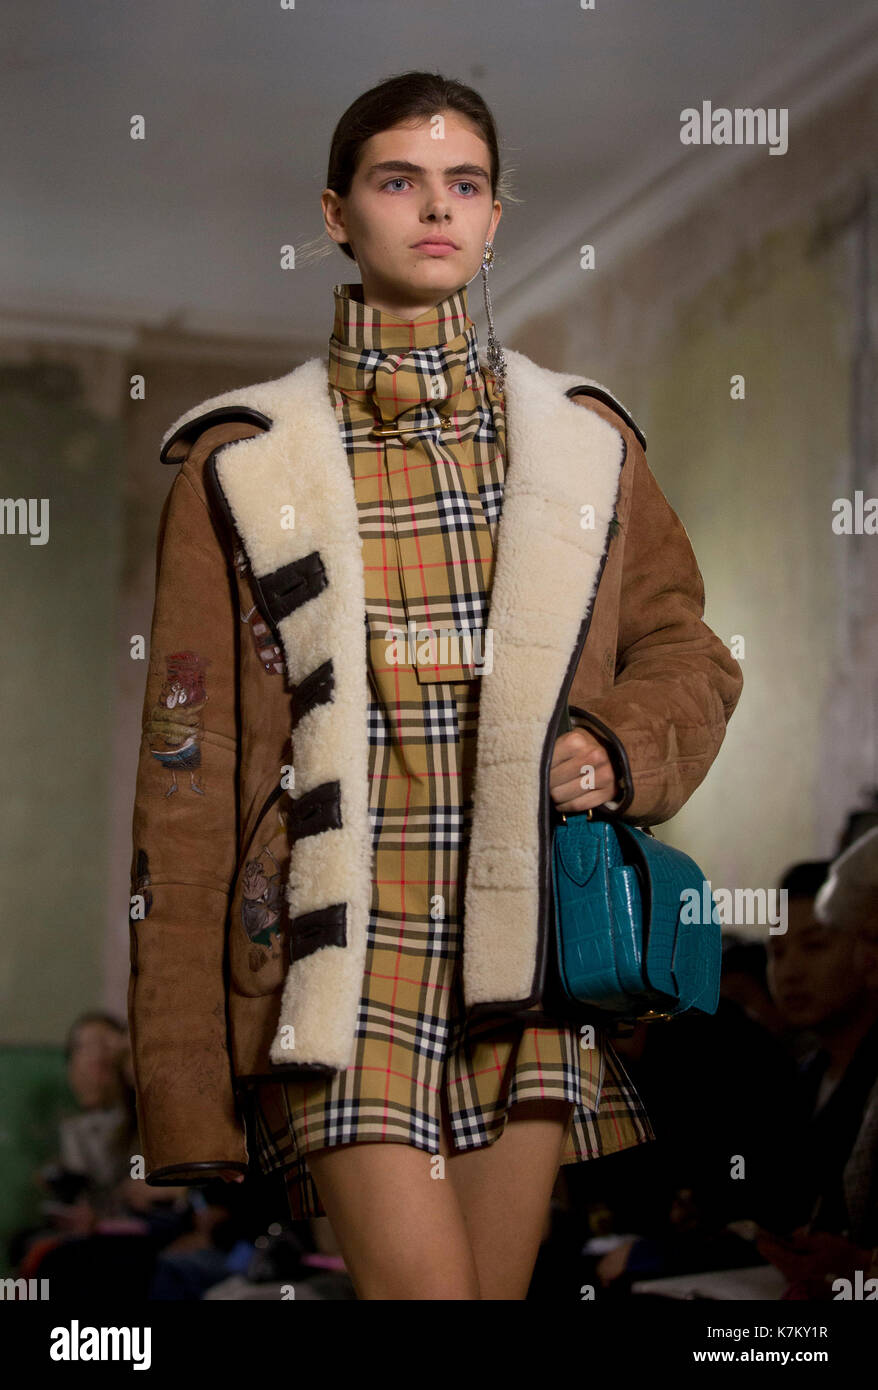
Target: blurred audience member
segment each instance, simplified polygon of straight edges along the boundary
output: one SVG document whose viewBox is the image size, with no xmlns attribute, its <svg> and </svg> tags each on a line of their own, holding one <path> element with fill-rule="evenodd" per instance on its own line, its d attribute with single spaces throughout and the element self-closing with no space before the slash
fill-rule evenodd
<svg viewBox="0 0 878 1390">
<path fill-rule="evenodd" d="M 812 1034 L 817 1044 L 799 1067 L 799 1094 L 808 1121 L 807 1142 L 799 1162 L 809 1210 L 788 1240 L 763 1230 L 756 1248 L 791 1279 L 790 1297 L 823 1297 L 833 1278 L 869 1268 L 876 1241 L 874 1088 L 878 1079 L 878 832 L 875 828 L 854 842 L 834 862 L 826 881 L 813 896 L 791 893 L 788 905 L 788 931 L 769 942 L 769 984 L 777 1006 L 789 1024 Z"/>
</svg>

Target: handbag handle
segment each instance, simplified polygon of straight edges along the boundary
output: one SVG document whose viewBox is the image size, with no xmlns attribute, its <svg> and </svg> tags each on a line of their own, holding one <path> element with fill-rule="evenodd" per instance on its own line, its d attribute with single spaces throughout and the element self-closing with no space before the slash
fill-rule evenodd
<svg viewBox="0 0 878 1390">
<path fill-rule="evenodd" d="M 570 731 L 575 727 L 570 718 L 569 707 L 566 701 L 563 705 L 558 727 L 558 736 Z M 587 820 L 591 821 L 593 818 L 593 810 L 590 808 L 583 812 L 577 812 L 572 814 L 584 815 Z M 567 814 L 556 809 L 556 813 L 565 825 L 567 821 Z"/>
<path fill-rule="evenodd" d="M 608 810 L 603 805 L 580 812 L 573 812 L 572 815 L 583 815 L 589 821 L 595 820 L 606 821 L 614 825 L 626 825 L 617 812 Z M 567 703 L 565 702 L 559 719 L 558 730 L 558 736 L 580 726 L 573 725 L 571 720 Z M 655 839 L 654 833 L 648 824 L 643 824 L 638 827 L 646 834 Z M 563 823 L 567 823 L 567 813 L 557 811 L 553 804 L 553 808 Z"/>
<path fill-rule="evenodd" d="M 622 823 L 616 812 L 608 810 L 602 805 L 582 812 L 575 812 L 570 814 L 585 816 L 588 821 L 597 820 L 607 821 L 613 824 Z M 568 703 L 565 701 L 559 718 L 558 731 L 558 737 L 578 726 L 572 723 L 570 716 Z M 556 814 L 560 817 L 561 821 L 566 824 L 568 814 L 556 810 Z M 644 827 L 647 833 L 652 834 L 648 827 Z"/>
</svg>

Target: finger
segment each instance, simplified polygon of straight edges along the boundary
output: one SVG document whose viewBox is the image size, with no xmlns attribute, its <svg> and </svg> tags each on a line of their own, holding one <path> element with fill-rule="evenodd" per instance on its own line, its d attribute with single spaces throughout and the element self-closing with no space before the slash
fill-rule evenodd
<svg viewBox="0 0 878 1390">
<path fill-rule="evenodd" d="M 613 770 L 609 768 L 602 772 L 593 772 L 574 779 L 563 779 L 559 774 L 554 781 L 550 780 L 550 793 L 557 804 L 576 801 L 581 802 L 582 806 L 601 804 L 603 800 L 614 799 L 617 785 Z M 588 797 L 592 798 L 591 802 L 582 801 Z"/>
<path fill-rule="evenodd" d="M 595 786 L 613 779 L 615 772 L 609 758 L 600 750 L 591 756 L 561 759 L 550 767 L 550 785 L 560 786 L 575 780 L 580 791 L 594 790 Z"/>
<path fill-rule="evenodd" d="M 568 796 L 553 799 L 556 810 L 563 813 L 584 811 L 602 806 L 606 803 L 618 799 L 614 787 L 600 788 L 587 793 L 578 792 Z"/>
<path fill-rule="evenodd" d="M 581 790 L 591 790 L 599 778 L 605 779 L 615 774 L 611 763 L 604 750 L 598 750 L 590 757 L 560 758 L 550 766 L 550 785 L 560 785 L 573 780 L 582 781 Z M 591 787 L 587 784 L 591 779 Z"/>
<path fill-rule="evenodd" d="M 561 813 L 580 812 L 602 806 L 608 802 L 616 802 L 619 798 L 618 786 L 614 783 L 608 787 L 600 787 L 587 793 L 579 793 L 567 798 L 554 798 L 556 809 Z"/>
<path fill-rule="evenodd" d="M 604 746 L 587 735 L 583 735 L 581 731 L 571 731 L 557 738 L 553 752 L 553 759 L 560 762 L 569 760 L 582 762 L 607 759 L 607 751 Z"/>
<path fill-rule="evenodd" d="M 594 790 L 599 786 L 608 784 L 616 778 L 614 770 L 609 762 L 568 762 L 550 770 L 549 783 L 550 787 L 560 788 L 571 785 L 579 792 L 586 792 Z"/>
</svg>

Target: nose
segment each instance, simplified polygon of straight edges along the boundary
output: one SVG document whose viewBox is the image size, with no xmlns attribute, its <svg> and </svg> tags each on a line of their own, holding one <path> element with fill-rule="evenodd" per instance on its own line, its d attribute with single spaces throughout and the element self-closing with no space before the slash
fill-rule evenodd
<svg viewBox="0 0 878 1390">
<path fill-rule="evenodd" d="M 424 210 L 428 220 L 441 220 L 447 218 L 449 214 L 449 200 L 446 190 L 440 187 L 428 191 L 425 196 L 425 205 Z"/>
</svg>

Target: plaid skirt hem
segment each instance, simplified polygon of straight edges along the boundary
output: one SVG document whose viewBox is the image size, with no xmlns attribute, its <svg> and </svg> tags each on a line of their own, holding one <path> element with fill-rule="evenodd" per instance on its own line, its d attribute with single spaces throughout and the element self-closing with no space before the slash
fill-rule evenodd
<svg viewBox="0 0 878 1390">
<path fill-rule="evenodd" d="M 479 1068 L 457 1068 L 449 1086 L 450 1104 L 445 1112 L 454 1154 L 494 1144 L 505 1131 L 513 1105 L 537 1099 L 566 1101 L 572 1106 L 559 1167 L 606 1156 L 657 1138 L 642 1101 L 615 1049 L 605 1038 L 588 1062 L 599 1064 L 597 1089 L 590 1085 L 593 1074 L 576 1066 L 564 1067 L 548 1085 L 545 1071 L 527 1063 L 541 1033 L 559 1039 L 555 1030 L 527 1028 L 511 1051 L 506 1065 L 507 1085 L 501 1086 L 494 1106 L 486 1109 L 484 1094 L 474 1093 L 472 1106 L 465 1105 L 466 1086 L 479 1083 Z M 386 1106 L 371 1120 L 358 1101 L 350 1128 L 316 1129 L 308 1135 L 297 1107 L 301 1083 L 272 1082 L 253 1090 L 248 1122 L 252 1150 L 260 1170 L 266 1174 L 282 1172 L 291 1220 L 298 1221 L 327 1216 L 307 1162 L 307 1153 L 357 1143 L 400 1143 L 435 1156 L 439 1151 L 440 1123 L 418 1110 L 389 1113 Z M 576 1034 L 559 1034 L 573 1048 Z M 487 1040 L 496 1053 L 497 1037 Z"/>
</svg>

